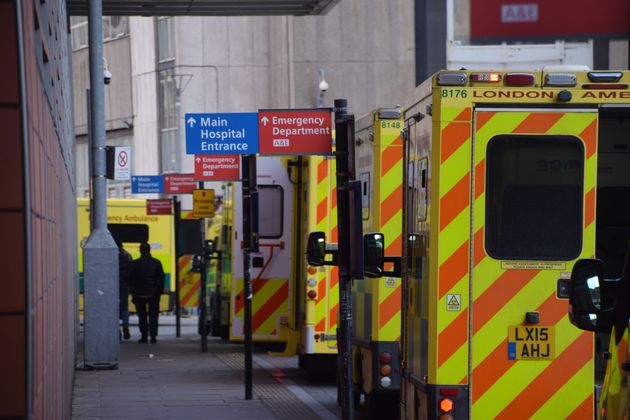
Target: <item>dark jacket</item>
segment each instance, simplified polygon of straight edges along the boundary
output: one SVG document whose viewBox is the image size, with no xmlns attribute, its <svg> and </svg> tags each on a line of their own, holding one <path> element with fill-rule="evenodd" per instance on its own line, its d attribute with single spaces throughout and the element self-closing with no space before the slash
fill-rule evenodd
<svg viewBox="0 0 630 420">
<path fill-rule="evenodd" d="M 119 248 L 119 286 L 120 290 L 129 290 L 131 286 L 132 268 L 133 259 L 131 255 L 123 248 Z"/>
<path fill-rule="evenodd" d="M 164 280 L 165 278 L 162 265 L 160 261 L 148 254 L 142 256 L 138 259 L 134 260 L 132 264 L 132 285 L 131 292 L 133 296 L 142 297 L 149 297 L 160 296 L 164 290 Z"/>
</svg>

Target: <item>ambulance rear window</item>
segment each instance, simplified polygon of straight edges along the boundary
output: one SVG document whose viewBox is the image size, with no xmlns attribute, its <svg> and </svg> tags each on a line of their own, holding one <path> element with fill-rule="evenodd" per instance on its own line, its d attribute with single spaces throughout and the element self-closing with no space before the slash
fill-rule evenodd
<svg viewBox="0 0 630 420">
<path fill-rule="evenodd" d="M 582 142 L 574 136 L 550 136 L 500 135 L 491 139 L 487 147 L 486 191 L 486 249 L 489 255 L 497 259 L 530 260 L 571 260 L 578 256 L 582 247 L 582 232 L 584 153 Z"/>
<path fill-rule="evenodd" d="M 278 185 L 258 185 L 259 201 L 259 238 L 276 239 L 281 237 L 283 233 L 283 213 L 284 200 L 282 187 Z"/>
</svg>

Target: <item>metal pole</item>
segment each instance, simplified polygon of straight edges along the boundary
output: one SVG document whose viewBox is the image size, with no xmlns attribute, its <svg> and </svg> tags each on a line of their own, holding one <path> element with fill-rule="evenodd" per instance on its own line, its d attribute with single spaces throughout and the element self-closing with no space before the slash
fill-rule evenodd
<svg viewBox="0 0 630 420">
<path fill-rule="evenodd" d="M 256 182 L 256 170 L 255 155 L 244 155 L 242 161 L 242 202 L 243 260 L 244 302 L 244 335 L 245 399 L 250 401 L 253 397 L 253 368 L 252 311 L 252 305 L 253 293 L 250 268 L 250 251 L 253 247 L 253 238 L 252 189 L 255 190 Z"/>
<path fill-rule="evenodd" d="M 180 339 L 181 333 L 181 310 L 180 306 L 179 263 L 180 254 L 179 245 L 179 234 L 181 214 L 181 204 L 176 195 L 173 198 L 174 224 L 175 248 L 175 270 L 174 268 L 175 276 L 175 305 L 176 327 L 176 337 Z"/>
<path fill-rule="evenodd" d="M 205 219 L 202 219 L 201 228 L 202 252 L 201 259 L 200 300 L 200 306 L 201 310 L 200 317 L 201 343 L 201 352 L 207 352 L 207 336 L 206 319 L 207 315 L 206 304 L 206 300 L 207 266 L 205 254 L 206 254 L 205 239 Z M 199 182 L 199 189 L 204 189 L 204 182 Z"/>
<path fill-rule="evenodd" d="M 102 12 L 102 0 L 90 0 L 89 4 L 88 17 L 89 42 L 90 86 L 91 97 L 90 103 L 93 168 L 92 178 L 93 194 L 93 215 L 94 227 L 84 247 L 84 300 L 85 304 L 84 321 L 84 363 L 86 367 L 111 369 L 117 367 L 120 352 L 119 331 L 118 249 L 107 227 L 107 201 L 105 119 L 104 98 L 103 45 Z"/>
<path fill-rule="evenodd" d="M 180 103 L 181 97 L 181 90 L 176 81 L 175 94 L 175 103 L 177 122 L 177 135 L 176 158 L 176 169 L 178 173 L 181 173 L 181 140 L 180 117 L 181 101 Z"/>
<path fill-rule="evenodd" d="M 336 176 L 337 186 L 338 239 L 339 291 L 340 328 L 339 349 L 342 366 L 342 419 L 350 420 L 354 418 L 352 371 L 351 337 L 352 319 L 350 248 L 350 233 L 349 182 L 351 178 L 349 171 L 349 152 L 348 125 L 347 100 L 337 98 L 334 102 L 335 112 L 336 150 L 337 172 Z"/>
<path fill-rule="evenodd" d="M 302 241 L 302 234 L 306 221 L 303 220 L 303 202 L 304 190 L 303 157 L 299 156 L 297 160 L 297 182 L 296 193 L 297 197 L 295 233 L 295 244 L 296 250 L 295 255 L 298 256 L 294 261 L 295 267 L 295 275 L 297 279 L 301 279 L 303 275 L 302 270 L 302 260 L 301 256 L 304 252 Z M 300 295 L 297 291 L 295 294 L 295 304 L 293 324 L 294 329 L 299 329 L 299 318 L 301 302 Z M 300 284 L 299 280 L 296 284 Z"/>
<path fill-rule="evenodd" d="M 93 156 L 92 152 L 93 144 L 92 138 L 91 107 L 91 93 L 89 87 L 86 91 L 87 117 L 87 135 L 88 157 L 88 175 L 89 179 L 88 183 L 89 199 L 89 222 L 90 232 L 94 230 L 94 214 L 93 187 L 92 183 L 93 163 Z"/>
</svg>

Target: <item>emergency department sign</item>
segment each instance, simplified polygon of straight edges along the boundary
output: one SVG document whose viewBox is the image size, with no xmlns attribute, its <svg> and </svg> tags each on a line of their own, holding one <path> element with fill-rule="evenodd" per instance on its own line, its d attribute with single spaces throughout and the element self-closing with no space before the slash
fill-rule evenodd
<svg viewBox="0 0 630 420">
<path fill-rule="evenodd" d="M 197 183 L 193 174 L 169 174 L 164 176 L 164 193 L 169 194 L 190 194 L 197 188 Z"/>
<path fill-rule="evenodd" d="M 240 155 L 195 155 L 195 172 L 194 177 L 198 180 L 220 181 L 233 180 L 240 180 Z"/>
<path fill-rule="evenodd" d="M 172 203 L 173 203 L 171 199 L 147 199 L 146 202 L 147 215 L 172 215 Z"/>
<path fill-rule="evenodd" d="M 332 109 L 314 109 L 312 110 L 267 110 L 259 111 L 258 116 L 259 144 L 259 153 L 266 155 L 332 155 Z"/>
<path fill-rule="evenodd" d="M 221 113 L 219 114 L 185 114 L 186 134 L 186 154 L 256 154 L 258 150 L 258 126 L 257 113 Z"/>
</svg>

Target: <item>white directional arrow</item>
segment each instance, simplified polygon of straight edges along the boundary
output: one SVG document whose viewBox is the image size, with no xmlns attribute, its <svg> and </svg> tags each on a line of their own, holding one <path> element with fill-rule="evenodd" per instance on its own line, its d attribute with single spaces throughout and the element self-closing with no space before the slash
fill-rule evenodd
<svg viewBox="0 0 630 420">
<path fill-rule="evenodd" d="M 266 126 L 269 120 L 265 115 L 261 120 L 261 122 L 264 123 L 262 124 Z"/>
<path fill-rule="evenodd" d="M 190 117 L 187 120 L 187 122 L 191 128 L 192 127 L 196 124 L 196 119 L 192 118 L 194 117 Z"/>
<path fill-rule="evenodd" d="M 201 160 L 201 158 L 200 157 L 196 157 L 196 159 L 195 159 L 198 164 Z"/>
</svg>

